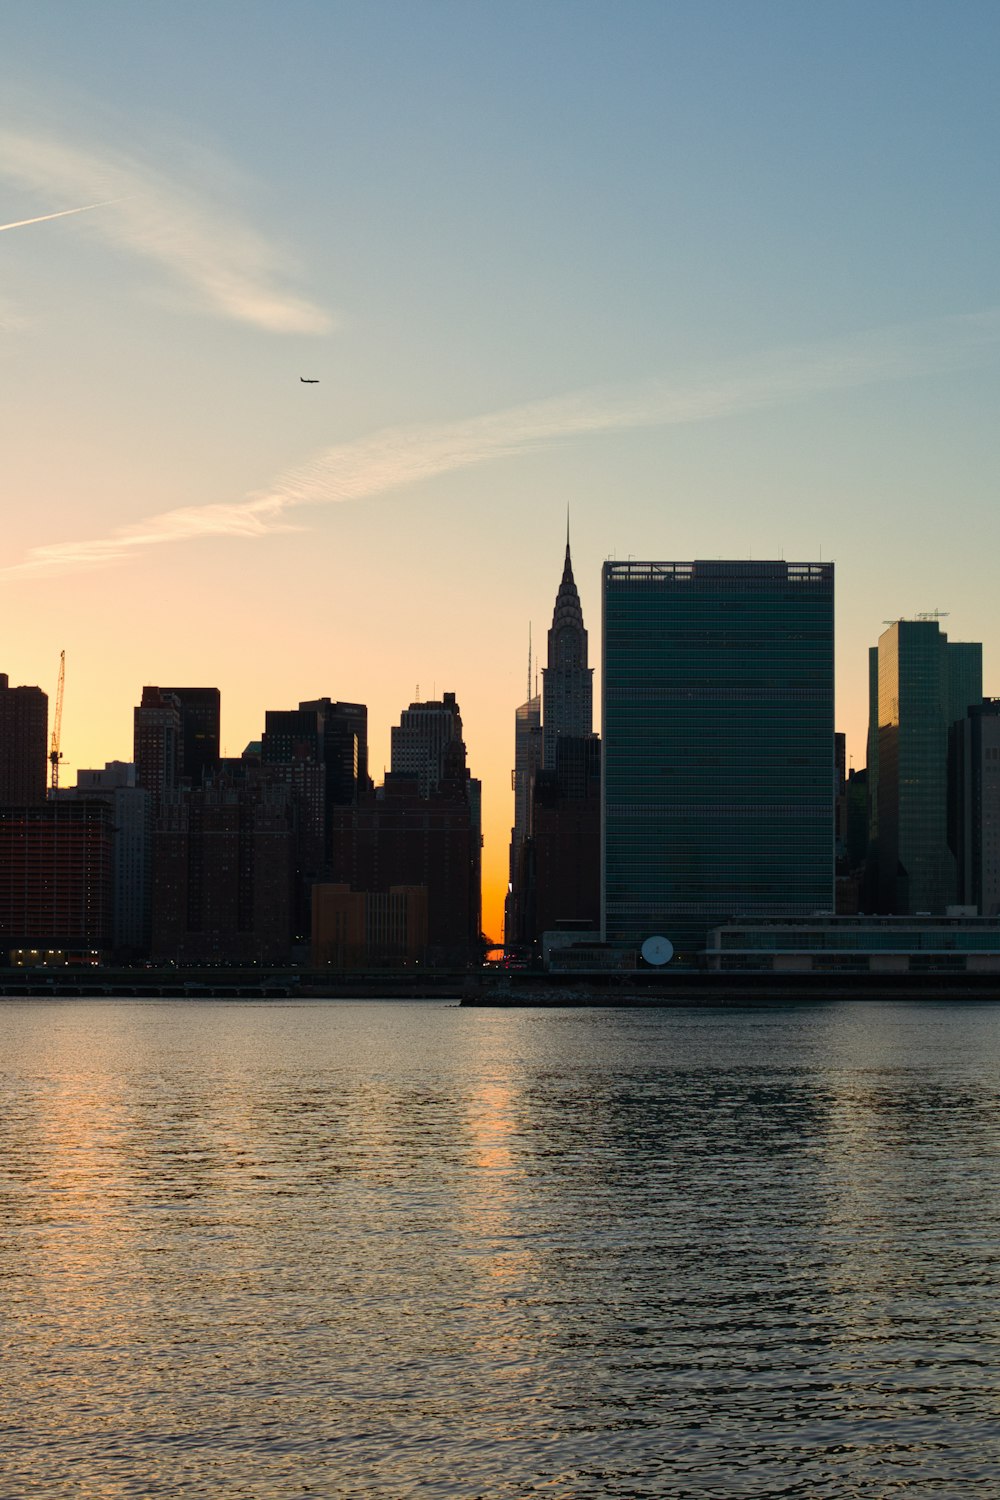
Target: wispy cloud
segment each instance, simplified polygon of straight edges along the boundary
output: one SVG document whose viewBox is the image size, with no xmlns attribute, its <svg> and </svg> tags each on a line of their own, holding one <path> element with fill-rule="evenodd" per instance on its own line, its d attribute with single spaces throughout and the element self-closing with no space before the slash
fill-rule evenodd
<svg viewBox="0 0 1000 1500">
<path fill-rule="evenodd" d="M 165 174 L 152 163 L 120 151 L 89 149 L 49 136 L 14 130 L 0 130 L 0 175 L 38 195 L 116 200 L 112 209 L 91 221 L 95 233 L 157 265 L 169 278 L 193 290 L 202 304 L 229 318 L 278 332 L 320 333 L 332 326 L 330 316 L 316 305 L 288 293 L 281 284 L 283 267 L 274 244 L 217 206 L 205 188 L 199 191 Z M 43 215 L 5 227 L 17 227 L 58 215 Z"/>
<path fill-rule="evenodd" d="M 657 382 L 571 394 L 448 423 L 399 426 L 328 448 L 240 502 L 170 510 L 93 540 L 62 542 L 33 548 L 23 561 L 0 571 L 0 576 L 40 575 L 123 560 L 142 548 L 205 537 L 258 537 L 294 527 L 288 513 L 305 507 L 365 499 L 562 440 L 610 432 L 690 424 L 761 410 L 826 393 L 966 368 L 1000 350 L 1000 309 L 984 313 L 886 329 L 814 346 L 773 351 L 750 363 L 718 368 L 683 386 Z"/>
</svg>

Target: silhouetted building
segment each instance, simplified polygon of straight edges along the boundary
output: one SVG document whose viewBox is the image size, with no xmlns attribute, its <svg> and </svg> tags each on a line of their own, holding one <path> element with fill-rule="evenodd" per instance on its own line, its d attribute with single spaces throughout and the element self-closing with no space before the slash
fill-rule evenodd
<svg viewBox="0 0 1000 1500">
<path fill-rule="evenodd" d="M 153 959 L 160 962 L 238 964 L 287 962 L 291 951 L 293 915 L 294 824 L 289 788 L 244 765 L 242 779 L 228 769 L 198 788 L 182 788 L 163 801 L 155 830 L 151 947 Z"/>
<path fill-rule="evenodd" d="M 535 777 L 542 766 L 541 697 L 530 696 L 515 712 L 515 764 L 512 776 L 515 806 L 514 825 L 511 832 L 508 885 L 504 914 L 504 941 L 508 948 L 524 943 L 528 922 L 525 909 L 526 895 L 524 876 L 525 848 L 530 833 L 531 807 Z M 530 686 L 530 657 L 529 653 L 529 690 Z"/>
<path fill-rule="evenodd" d="M 866 767 L 859 770 L 852 768 L 848 774 L 846 793 L 845 849 L 848 870 L 861 872 L 866 864 L 869 849 L 868 792 L 868 772 Z"/>
<path fill-rule="evenodd" d="M 112 935 L 112 813 L 104 801 L 82 799 L 0 807 L 0 947 L 5 949 L 58 949 L 76 954 L 106 951 L 110 946 Z"/>
<path fill-rule="evenodd" d="M 834 800 L 832 794 L 834 674 L 834 572 L 832 564 L 732 561 L 606 562 L 603 572 L 604 937 L 618 945 L 639 945 L 648 935 L 663 934 L 683 953 L 701 950 L 708 929 L 733 916 L 796 916 L 834 909 Z"/>
<path fill-rule="evenodd" d="M 464 966 L 478 957 L 480 912 L 478 881 L 478 835 L 474 832 L 470 804 L 461 784 L 445 784 L 427 797 L 421 797 L 415 779 L 389 777 L 378 795 L 357 807 L 333 810 L 334 867 L 354 892 L 386 892 L 394 886 L 424 886 L 427 891 L 427 962 L 434 965 Z"/>
<path fill-rule="evenodd" d="M 104 768 L 82 769 L 78 772 L 76 790 L 78 794 L 89 794 L 102 791 L 136 788 L 135 763 L 118 761 L 106 762 Z"/>
<path fill-rule="evenodd" d="M 471 776 L 466 766 L 466 752 L 461 715 L 454 692 L 444 692 L 442 699 L 412 702 L 401 714 L 400 724 L 391 728 L 391 774 L 386 779 L 387 788 L 393 780 L 415 779 L 420 796 L 429 797 L 444 790 L 450 797 L 461 783 L 470 811 L 474 852 L 472 877 L 478 904 L 480 887 L 481 843 L 481 783 Z"/>
<path fill-rule="evenodd" d="M 46 795 L 47 765 L 47 695 L 37 686 L 10 687 L 7 673 L 0 673 L 0 805 L 25 805 L 44 802 Z"/>
<path fill-rule="evenodd" d="M 505 943 L 510 950 L 537 946 L 541 936 L 556 920 L 597 925 L 600 875 L 599 842 L 599 799 L 590 804 L 590 772 L 581 768 L 578 786 L 568 780 L 573 764 L 599 767 L 599 743 L 593 733 L 592 670 L 588 658 L 588 635 L 573 574 L 568 526 L 564 566 L 548 634 L 541 703 L 530 696 L 531 672 L 529 651 L 529 699 L 517 710 L 515 728 L 515 817 L 510 850 L 509 892 L 505 908 Z"/>
<path fill-rule="evenodd" d="M 834 734 L 834 785 L 833 790 L 835 810 L 835 840 L 838 871 L 840 862 L 846 855 L 846 819 L 847 815 L 846 802 L 847 769 L 846 736 L 841 731 Z"/>
<path fill-rule="evenodd" d="M 875 910 L 878 905 L 878 732 L 879 669 L 878 647 L 873 645 L 868 652 L 868 693 L 869 715 L 866 746 L 867 796 L 867 816 L 868 822 L 865 884 L 866 910 Z"/>
<path fill-rule="evenodd" d="M 561 929 L 596 931 L 600 929 L 601 811 L 601 741 L 595 736 L 582 737 L 562 736 L 556 742 L 556 767 L 539 771 L 534 782 L 531 817 L 529 895 L 530 942 L 537 944 L 544 933 Z"/>
<path fill-rule="evenodd" d="M 311 889 L 315 880 L 331 877 L 331 816 L 334 808 L 355 805 L 361 797 L 369 795 L 366 705 L 336 702 L 327 697 L 301 703 L 296 710 L 267 711 L 260 749 L 260 761 L 270 777 L 283 780 L 290 789 L 295 816 L 295 940 L 307 942 L 311 925 L 312 902 Z"/>
<path fill-rule="evenodd" d="M 428 932 L 427 925 L 427 889 L 421 886 L 393 886 L 386 892 L 351 891 L 349 885 L 320 883 L 313 887 L 312 960 L 314 966 L 342 969 L 359 969 L 408 966 L 426 962 Z"/>
<path fill-rule="evenodd" d="M 896 621 L 881 634 L 873 660 L 877 673 L 877 696 L 873 693 L 874 726 L 869 731 L 869 745 L 876 744 L 875 765 L 868 768 L 877 872 L 877 910 L 893 914 L 942 913 L 956 901 L 958 886 L 955 856 L 948 840 L 948 747 L 950 725 L 965 717 L 970 706 L 982 701 L 982 646 L 977 643 L 950 643 L 935 618 Z"/>
<path fill-rule="evenodd" d="M 372 789 L 368 768 L 367 705 L 335 701 L 327 697 L 300 702 L 299 710 L 317 713 L 321 749 L 320 758 L 326 770 L 326 799 L 328 807 L 347 805 L 368 794 Z"/>
<path fill-rule="evenodd" d="M 134 710 L 134 760 L 136 771 L 136 784 L 149 792 L 155 814 L 165 796 L 183 785 L 198 787 L 219 766 L 220 694 L 217 688 L 143 686 L 140 705 Z"/>
<path fill-rule="evenodd" d="M 80 769 L 75 788 L 59 788 L 57 795 L 60 801 L 78 801 L 82 799 L 104 802 L 110 810 L 112 843 L 111 860 L 111 879 L 112 883 L 110 948 L 116 961 L 131 962 L 147 956 L 150 944 L 152 832 L 151 798 L 146 790 L 135 785 L 135 768 L 131 763 L 110 762 L 102 769 Z"/>
<path fill-rule="evenodd" d="M 329 811 L 332 831 L 330 869 L 333 882 L 347 884 L 354 893 L 386 893 L 393 887 L 425 887 L 427 891 L 427 962 L 450 967 L 476 961 L 480 955 L 481 894 L 480 889 L 481 836 L 480 827 L 481 787 L 465 766 L 465 743 L 459 738 L 441 736 L 440 769 L 428 770 L 438 752 L 421 759 L 411 740 L 405 752 L 419 762 L 413 775 L 391 771 L 379 791 L 352 807 L 336 807 Z M 408 718 L 408 728 L 428 726 L 427 742 L 432 748 L 438 740 L 443 719 L 462 725 L 453 693 L 432 704 L 412 704 L 405 714 L 428 707 L 432 713 Z M 423 784 L 432 786 L 426 794 L 421 791 L 421 765 L 424 769 Z"/>
<path fill-rule="evenodd" d="M 413 702 L 401 714 L 400 725 L 391 727 L 391 771 L 393 775 L 415 778 L 421 796 L 426 796 L 438 788 L 445 773 L 446 758 L 452 746 L 463 742 L 462 721 L 454 692 L 446 692 L 441 700 Z"/>
<path fill-rule="evenodd" d="M 268 777 L 285 782 L 289 789 L 294 815 L 295 876 L 294 929 L 296 942 L 307 942 L 310 931 L 312 903 L 311 887 L 324 873 L 329 842 L 326 812 L 327 804 L 327 771 L 323 761 L 324 740 L 319 715 L 314 708 L 283 711 L 267 711 L 260 749 L 260 762 Z"/>
<path fill-rule="evenodd" d="M 260 744 L 260 761 L 269 764 L 290 764 L 297 761 L 306 760 L 322 764 L 322 743 L 318 715 L 315 709 L 296 709 L 292 710 L 267 710 L 265 716 L 265 728 Z"/>
<path fill-rule="evenodd" d="M 527 837 L 530 829 L 530 806 L 534 779 L 542 764 L 541 697 L 537 695 L 530 698 L 515 711 L 515 764 L 512 781 L 515 801 L 515 817 L 511 845 L 516 846 Z"/>
<path fill-rule="evenodd" d="M 872 910 L 877 903 L 872 896 L 874 870 L 869 861 L 869 809 L 867 769 L 857 770 L 850 768 L 842 797 L 838 799 L 838 819 L 835 912 L 839 915 L 852 915 Z"/>
<path fill-rule="evenodd" d="M 966 716 L 952 724 L 950 746 L 952 811 L 950 829 L 957 865 L 957 904 L 974 907 L 981 917 L 1000 916 L 1000 699 L 991 698 L 970 706 Z"/>
<path fill-rule="evenodd" d="M 555 769 L 557 740 L 561 736 L 586 737 L 593 732 L 593 669 L 588 666 L 588 633 L 584 627 L 582 609 L 572 569 L 568 528 L 563 575 L 555 602 L 552 625 L 548 633 L 547 665 L 543 670 L 543 763 L 546 769 Z"/>
<path fill-rule="evenodd" d="M 153 817 L 157 815 L 163 800 L 180 786 L 183 745 L 182 722 L 180 704 L 176 696 L 155 686 L 145 686 L 142 691 L 141 702 L 134 710 L 134 760 L 136 785 L 149 792 Z"/>
<path fill-rule="evenodd" d="M 180 710 L 181 731 L 180 735 L 178 776 L 193 787 L 200 786 L 208 773 L 217 766 L 220 758 L 220 690 L 214 687 L 166 687 L 159 690 L 176 699 Z"/>
</svg>

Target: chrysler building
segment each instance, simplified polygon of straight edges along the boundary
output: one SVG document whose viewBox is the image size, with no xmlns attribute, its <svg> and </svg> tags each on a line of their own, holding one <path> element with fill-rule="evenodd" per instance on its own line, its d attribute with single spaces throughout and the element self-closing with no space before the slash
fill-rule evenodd
<svg viewBox="0 0 1000 1500">
<path fill-rule="evenodd" d="M 547 665 L 543 670 L 542 719 L 544 769 L 556 769 L 556 741 L 562 736 L 589 737 L 592 733 L 592 685 L 593 669 L 588 666 L 588 635 L 584 625 L 581 604 L 573 576 L 568 526 L 563 576 L 556 598 L 552 626 L 549 631 Z"/>
</svg>

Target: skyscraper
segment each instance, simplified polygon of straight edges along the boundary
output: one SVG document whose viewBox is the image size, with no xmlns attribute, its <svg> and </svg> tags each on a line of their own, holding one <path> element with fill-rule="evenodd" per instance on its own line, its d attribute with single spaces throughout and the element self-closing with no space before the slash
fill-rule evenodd
<svg viewBox="0 0 1000 1500">
<path fill-rule="evenodd" d="M 164 687 L 160 691 L 175 698 L 179 704 L 181 724 L 179 775 L 193 787 L 202 786 L 208 772 L 216 768 L 220 758 L 220 689 L 213 687 Z"/>
<path fill-rule="evenodd" d="M 542 763 L 541 697 L 537 694 L 531 695 L 529 652 L 529 690 L 527 700 L 517 708 L 515 715 L 515 763 L 512 778 L 515 808 L 509 855 L 509 882 L 504 911 L 504 941 L 508 948 L 525 941 L 524 889 L 525 885 L 525 849 L 530 832 L 530 815 L 535 777 Z"/>
<path fill-rule="evenodd" d="M 334 882 L 348 885 L 352 891 L 383 894 L 395 887 L 424 887 L 427 892 L 427 956 L 429 964 L 465 964 L 480 957 L 481 783 L 469 774 L 456 694 L 446 692 L 441 700 L 411 703 L 392 732 L 392 769 L 381 788 L 354 806 L 332 809 L 332 845 L 330 866 Z"/>
<path fill-rule="evenodd" d="M 428 796 L 441 782 L 449 748 L 463 741 L 463 727 L 455 692 L 445 692 L 441 700 L 413 702 L 401 712 L 400 725 L 391 727 L 391 770 L 392 774 L 416 778 L 421 796 Z"/>
<path fill-rule="evenodd" d="M 153 817 L 158 813 L 162 802 L 179 784 L 182 752 L 182 726 L 180 706 L 176 696 L 154 686 L 143 686 L 140 705 L 134 709 L 134 757 L 136 785 L 149 792 Z"/>
<path fill-rule="evenodd" d="M 47 744 L 47 695 L 37 686 L 9 687 L 7 673 L 0 673 L 0 806 L 23 806 L 45 801 L 46 792 Z"/>
<path fill-rule="evenodd" d="M 515 714 L 515 764 L 513 778 L 515 809 L 514 826 L 512 830 L 512 860 L 517 846 L 528 836 L 530 825 L 530 803 L 534 779 L 542 764 L 541 698 L 537 694 L 518 707 Z"/>
<path fill-rule="evenodd" d="M 171 687 L 143 686 L 140 705 L 134 710 L 134 757 L 137 785 L 149 791 L 156 813 L 165 794 L 183 785 L 199 788 L 219 765 L 220 715 L 220 691 L 213 687 Z"/>
<path fill-rule="evenodd" d="M 389 792 L 393 781 L 414 779 L 421 799 L 440 794 L 465 800 L 468 805 L 472 843 L 470 870 L 470 910 L 474 910 L 474 941 L 479 942 L 481 906 L 482 783 L 468 770 L 461 715 L 455 692 L 445 692 L 440 700 L 414 702 L 401 712 L 400 725 L 391 727 L 391 773 L 384 791 Z"/>
<path fill-rule="evenodd" d="M 878 910 L 892 914 L 941 913 L 958 898 L 956 858 L 948 840 L 948 747 L 950 727 L 982 699 L 982 649 L 979 643 L 950 643 L 935 618 L 895 621 L 880 636 L 877 649 L 877 690 L 872 707 L 877 716 L 868 738 L 878 746 L 872 794 Z"/>
<path fill-rule="evenodd" d="M 834 909 L 834 572 L 832 564 L 769 562 L 629 562 L 603 565 L 603 738 L 604 742 L 603 899 L 605 936 L 614 943 L 635 944 L 661 933 L 684 953 L 703 949 L 708 929 L 731 916 L 805 916 Z"/>
<path fill-rule="evenodd" d="M 60 802 L 85 800 L 105 802 L 111 811 L 111 837 L 112 923 L 110 945 L 117 959 L 130 961 L 146 955 L 149 945 L 150 901 L 150 871 L 152 856 L 151 798 L 148 792 L 135 784 L 135 768 L 131 763 L 110 762 L 102 769 L 82 769 L 78 771 L 76 788 L 60 787 L 55 794 Z"/>
<path fill-rule="evenodd" d="M 347 805 L 367 795 L 371 788 L 368 772 L 367 707 L 363 704 L 334 701 L 327 696 L 316 700 L 300 701 L 298 710 L 316 713 L 321 760 L 326 772 L 326 798 L 328 807 Z"/>
<path fill-rule="evenodd" d="M 969 707 L 966 717 L 953 723 L 950 736 L 950 757 L 951 805 L 949 828 L 957 862 L 959 904 L 974 906 L 980 916 L 1000 916 L 1000 699 L 987 699 Z"/>
<path fill-rule="evenodd" d="M 552 625 L 548 633 L 547 665 L 543 670 L 542 712 L 543 764 L 548 770 L 556 767 L 556 740 L 563 735 L 585 737 L 593 733 L 593 669 L 588 666 L 588 633 L 584 626 L 582 608 L 572 569 L 568 526 L 563 574 L 555 601 Z"/>
<path fill-rule="evenodd" d="M 595 734 L 587 737 L 565 735 L 556 740 L 556 768 L 539 770 L 532 792 L 530 852 L 528 863 L 526 936 L 537 946 L 545 933 L 557 930 L 586 930 L 592 935 L 600 928 L 601 741 Z"/>
<path fill-rule="evenodd" d="M 515 819 L 510 848 L 510 887 L 505 909 L 505 942 L 509 949 L 537 946 L 543 932 L 556 925 L 594 928 L 599 901 L 599 743 L 592 729 L 592 672 L 588 660 L 588 636 L 573 572 L 568 527 L 565 558 L 548 637 L 541 701 L 531 695 L 530 649 L 528 699 L 517 711 L 515 729 Z"/>
</svg>

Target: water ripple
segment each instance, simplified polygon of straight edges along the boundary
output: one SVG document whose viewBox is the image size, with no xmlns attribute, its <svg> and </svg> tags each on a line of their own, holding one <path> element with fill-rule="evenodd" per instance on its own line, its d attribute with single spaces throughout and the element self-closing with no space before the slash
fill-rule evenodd
<svg viewBox="0 0 1000 1500">
<path fill-rule="evenodd" d="M 752 1012 L 472 1012 L 436 1004 L 13 1003 L 0 1005 L 0 1493 L 5 1497 L 253 1496 L 498 1497 L 994 1497 L 1000 1490 L 1000 1443 L 994 1434 L 1000 1349 L 1000 1009 L 988 1006 L 791 1006 Z"/>
</svg>

